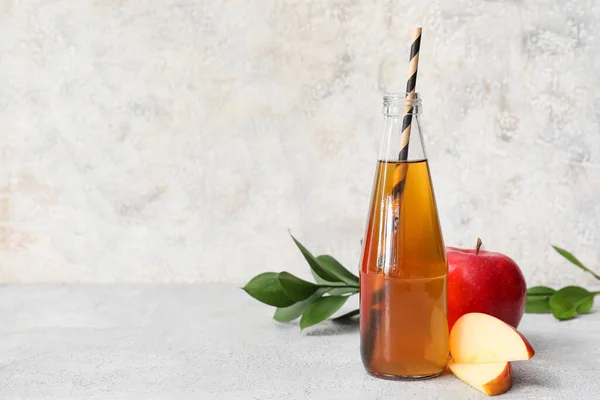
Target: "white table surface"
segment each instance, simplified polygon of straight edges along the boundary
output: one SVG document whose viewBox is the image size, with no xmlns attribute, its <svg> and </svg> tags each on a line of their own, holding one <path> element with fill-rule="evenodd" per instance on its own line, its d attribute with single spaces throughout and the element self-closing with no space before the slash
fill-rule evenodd
<svg viewBox="0 0 600 400">
<path fill-rule="evenodd" d="M 363 369 L 358 352 L 359 339 L 357 323 L 339 325 L 329 322 L 300 333 L 297 322 L 281 325 L 271 319 L 272 309 L 255 301 L 236 286 L 211 284 L 162 286 L 68 285 L 0 286 L 0 400 L 19 399 L 227 399 L 481 399 L 487 397 L 449 375 L 426 381 L 400 382 L 381 380 L 368 376 Z M 500 398 L 513 399 L 600 399 L 600 310 L 568 322 L 558 322 L 549 315 L 526 315 L 519 328 L 537 350 L 532 361 L 514 363 L 514 388 Z"/>
</svg>

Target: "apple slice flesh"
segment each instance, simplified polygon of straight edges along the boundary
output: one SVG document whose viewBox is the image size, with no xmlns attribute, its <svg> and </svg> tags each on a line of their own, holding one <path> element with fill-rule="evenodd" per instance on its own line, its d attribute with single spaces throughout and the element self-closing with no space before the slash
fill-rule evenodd
<svg viewBox="0 0 600 400">
<path fill-rule="evenodd" d="M 454 361 L 458 363 L 477 364 L 524 360 L 530 360 L 535 353 L 531 345 L 516 329 L 497 318 L 484 313 L 470 313 L 464 315 L 457 320 L 451 331 L 449 341 L 450 352 Z"/>
<path fill-rule="evenodd" d="M 462 381 L 476 389 L 490 396 L 498 395 L 507 392 L 512 386 L 512 370 L 510 362 L 500 362 L 481 364 L 469 364 L 455 363 L 451 360 L 448 365 L 453 374 Z"/>
</svg>

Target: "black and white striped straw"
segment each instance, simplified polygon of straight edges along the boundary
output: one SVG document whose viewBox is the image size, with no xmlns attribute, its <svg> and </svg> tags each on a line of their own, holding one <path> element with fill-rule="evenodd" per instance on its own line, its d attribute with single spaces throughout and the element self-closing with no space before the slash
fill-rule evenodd
<svg viewBox="0 0 600 400">
<path fill-rule="evenodd" d="M 413 102 L 415 98 L 415 91 L 417 79 L 419 56 L 422 28 L 418 27 L 413 29 L 408 71 L 408 78 L 406 88 L 406 96 L 403 121 L 400 142 L 399 161 L 406 161 L 408 157 L 408 150 L 412 124 L 413 106 Z M 401 195 L 403 191 L 406 177 L 406 168 L 400 168 L 400 164 L 396 169 L 395 174 L 393 193 L 394 200 Z"/>
</svg>

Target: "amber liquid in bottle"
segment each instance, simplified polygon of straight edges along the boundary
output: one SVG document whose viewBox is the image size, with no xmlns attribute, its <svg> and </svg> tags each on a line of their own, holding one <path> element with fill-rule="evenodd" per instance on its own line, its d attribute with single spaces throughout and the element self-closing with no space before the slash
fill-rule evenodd
<svg viewBox="0 0 600 400">
<path fill-rule="evenodd" d="M 396 379 L 409 378 L 417 379 L 436 376 L 442 372 L 448 359 L 448 331 L 446 309 L 447 262 L 427 160 L 414 161 L 379 161 L 377 169 L 362 254 L 360 276 L 361 354 L 366 370 L 376 376 Z M 394 201 L 393 189 L 396 168 L 405 168 L 405 185 L 401 196 Z"/>
</svg>

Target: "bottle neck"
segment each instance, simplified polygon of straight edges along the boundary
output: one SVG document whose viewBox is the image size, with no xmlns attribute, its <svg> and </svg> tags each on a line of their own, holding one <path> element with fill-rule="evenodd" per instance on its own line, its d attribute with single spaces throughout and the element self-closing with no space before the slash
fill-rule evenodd
<svg viewBox="0 0 600 400">
<path fill-rule="evenodd" d="M 392 117 L 403 117 L 406 115 L 415 116 L 419 115 L 422 109 L 422 103 L 420 95 L 417 93 L 411 93 L 407 94 L 403 93 L 386 93 L 383 98 L 383 107 L 382 111 L 385 116 Z"/>
<path fill-rule="evenodd" d="M 378 159 L 391 162 L 408 161 L 421 161 L 426 159 L 421 129 L 419 121 L 421 109 L 421 99 L 418 93 L 404 94 L 406 93 L 386 93 L 383 99 L 384 130 Z"/>
</svg>

